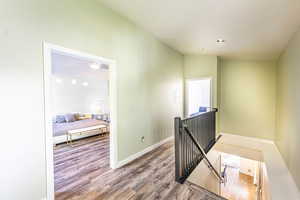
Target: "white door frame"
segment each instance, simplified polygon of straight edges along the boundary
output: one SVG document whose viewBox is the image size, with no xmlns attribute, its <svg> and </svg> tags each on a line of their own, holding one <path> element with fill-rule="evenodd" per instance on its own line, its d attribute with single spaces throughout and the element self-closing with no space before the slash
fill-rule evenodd
<svg viewBox="0 0 300 200">
<path fill-rule="evenodd" d="M 51 57 L 52 51 L 56 51 L 68 54 L 92 59 L 93 60 L 98 60 L 104 63 L 109 65 L 109 90 L 110 120 L 111 118 L 110 127 L 110 167 L 114 169 L 117 167 L 118 156 L 117 141 L 117 73 L 116 62 L 112 60 L 78 51 L 70 49 L 44 42 L 43 44 L 44 63 L 44 115 L 45 125 L 46 165 L 47 192 L 47 200 L 54 200 L 54 178 L 53 145 L 52 119 L 51 106 Z"/>
<path fill-rule="evenodd" d="M 188 101 L 189 103 L 188 95 L 189 97 L 188 90 L 188 86 L 187 82 L 189 81 L 204 80 L 209 80 L 210 82 L 210 106 L 213 107 L 214 107 L 213 102 L 213 98 L 214 94 L 213 93 L 213 77 L 198 77 L 200 78 L 195 78 L 185 79 L 184 85 L 185 83 L 184 91 L 185 89 L 184 93 L 185 95 L 184 99 L 185 103 L 184 108 L 185 108 L 184 112 L 184 116 L 187 117 L 188 113 Z"/>
</svg>

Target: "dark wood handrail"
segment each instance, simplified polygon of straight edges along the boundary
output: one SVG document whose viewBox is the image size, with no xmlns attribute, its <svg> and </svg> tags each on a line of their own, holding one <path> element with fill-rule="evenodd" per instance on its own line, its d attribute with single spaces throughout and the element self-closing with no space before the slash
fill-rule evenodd
<svg viewBox="0 0 300 200">
<path fill-rule="evenodd" d="M 178 118 L 180 117 L 175 118 L 175 180 L 180 183 L 183 183 L 186 179 L 192 172 L 210 149 L 215 144 L 216 140 L 216 124 L 215 115 L 218 109 L 210 109 L 208 112 L 200 113 L 188 118 L 184 119 Z M 202 148 L 204 154 L 200 152 Z M 193 133 L 190 136 L 189 133 Z"/>
</svg>

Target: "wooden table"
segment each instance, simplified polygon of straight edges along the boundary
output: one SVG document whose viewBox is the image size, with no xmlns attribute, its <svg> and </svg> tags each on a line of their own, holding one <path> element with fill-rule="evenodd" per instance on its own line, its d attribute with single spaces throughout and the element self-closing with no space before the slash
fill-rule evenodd
<svg viewBox="0 0 300 200">
<path fill-rule="evenodd" d="M 72 136 L 75 134 L 79 134 L 81 135 L 85 133 L 97 130 L 99 130 L 100 133 L 103 133 L 108 132 L 108 127 L 105 125 L 95 125 L 97 126 L 92 126 L 84 128 L 76 129 L 71 130 L 67 131 L 66 135 L 67 139 L 67 144 L 71 144 L 72 146 L 73 139 L 72 141 Z"/>
</svg>

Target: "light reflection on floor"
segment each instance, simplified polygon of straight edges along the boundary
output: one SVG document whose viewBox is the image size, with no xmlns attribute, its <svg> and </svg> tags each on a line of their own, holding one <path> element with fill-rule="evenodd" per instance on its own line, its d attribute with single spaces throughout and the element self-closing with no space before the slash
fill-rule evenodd
<svg viewBox="0 0 300 200">
<path fill-rule="evenodd" d="M 253 161 L 248 159 L 246 159 L 228 154 L 222 154 L 222 171 L 226 164 L 227 166 L 226 172 L 227 176 L 227 180 L 226 184 L 221 186 L 221 196 L 222 196 L 230 200 L 257 200 L 257 187 L 255 183 L 258 176 L 258 168 L 257 170 L 258 165 L 257 161 Z"/>
</svg>

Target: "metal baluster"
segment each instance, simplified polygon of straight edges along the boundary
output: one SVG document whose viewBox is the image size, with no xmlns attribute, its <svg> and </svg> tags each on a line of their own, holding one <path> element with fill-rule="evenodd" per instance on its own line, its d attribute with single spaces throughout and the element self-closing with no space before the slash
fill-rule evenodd
<svg viewBox="0 0 300 200">
<path fill-rule="evenodd" d="M 183 183 L 188 176 L 201 160 L 203 156 L 197 145 L 200 145 L 200 149 L 203 147 L 205 154 L 211 147 L 215 141 L 215 133 L 216 129 L 215 124 L 215 110 L 210 112 L 204 113 L 191 117 L 182 120 L 179 118 L 175 118 L 175 146 L 176 180 L 178 182 Z M 189 134 L 183 125 L 183 124 L 187 125 L 187 126 L 193 134 L 193 139 Z"/>
</svg>

